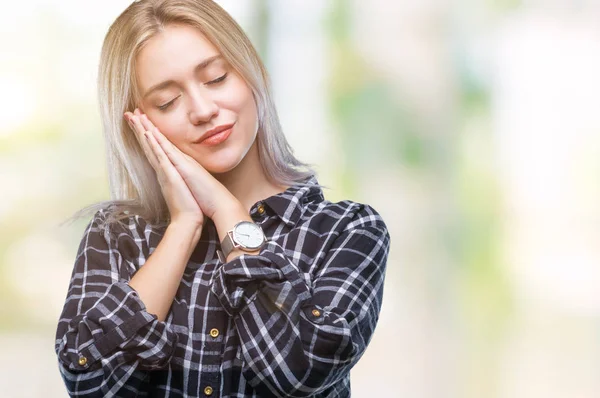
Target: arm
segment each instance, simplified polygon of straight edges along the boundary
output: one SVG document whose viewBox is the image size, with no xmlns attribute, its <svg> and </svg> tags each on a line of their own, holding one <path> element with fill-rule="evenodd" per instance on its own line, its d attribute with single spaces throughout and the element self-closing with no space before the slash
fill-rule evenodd
<svg viewBox="0 0 600 398">
<path fill-rule="evenodd" d="M 59 367 L 70 396 L 100 397 L 118 392 L 120 396 L 134 395 L 145 387 L 146 371 L 164 367 L 170 359 L 177 341 L 177 336 L 165 323 L 158 321 L 157 316 L 149 313 L 139 293 L 129 285 L 128 261 L 123 258 L 122 251 L 118 246 L 119 237 L 127 236 L 132 231 L 120 230 L 116 241 L 104 233 L 100 225 L 106 219 L 102 209 L 88 225 L 78 251 L 65 305 L 59 321 L 56 337 L 55 349 L 59 359 Z M 168 251 L 167 245 L 178 245 L 173 242 L 182 237 L 180 230 L 168 229 L 156 251 L 157 256 L 151 255 L 147 262 L 149 266 L 158 261 L 162 251 Z M 146 276 L 150 276 L 151 266 Z"/>
<path fill-rule="evenodd" d="M 201 235 L 202 227 L 194 223 L 185 223 L 181 221 L 175 221 L 169 225 L 159 245 L 146 262 L 135 274 L 128 284 L 137 291 L 148 312 L 157 316 L 158 320 L 164 321 L 168 313 L 178 288 L 188 261 Z"/>
<path fill-rule="evenodd" d="M 381 306 L 385 270 L 390 238 L 386 227 L 378 214 L 368 207 L 354 214 L 346 214 L 334 223 L 345 226 L 326 238 L 327 254 L 320 261 L 311 286 L 281 246 L 271 241 L 256 255 L 244 254 L 222 265 L 216 273 L 212 287 L 227 312 L 233 315 L 240 340 L 245 361 L 243 372 L 246 379 L 260 394 L 296 397 L 309 397 L 324 391 L 346 376 L 363 354 L 375 329 Z"/>
</svg>

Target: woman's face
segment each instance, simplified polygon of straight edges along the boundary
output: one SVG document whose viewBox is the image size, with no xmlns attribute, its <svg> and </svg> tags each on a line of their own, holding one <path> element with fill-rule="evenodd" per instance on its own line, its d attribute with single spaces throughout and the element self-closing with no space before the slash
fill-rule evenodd
<svg viewBox="0 0 600 398">
<path fill-rule="evenodd" d="M 136 60 L 136 72 L 141 98 L 140 108 L 167 138 L 183 152 L 192 157 L 212 174 L 230 171 L 240 163 L 254 142 L 258 127 L 256 104 L 250 88 L 198 29 L 184 25 L 168 25 L 163 31 L 149 40 L 139 53 Z"/>
</svg>

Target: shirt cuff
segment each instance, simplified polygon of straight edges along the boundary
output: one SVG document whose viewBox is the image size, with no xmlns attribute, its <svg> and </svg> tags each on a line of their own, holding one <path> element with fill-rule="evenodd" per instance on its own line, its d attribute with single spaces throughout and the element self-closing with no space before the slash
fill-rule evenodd
<svg viewBox="0 0 600 398">
<path fill-rule="evenodd" d="M 125 282 L 115 282 L 109 288 L 86 313 L 71 320 L 68 330 L 63 339 L 64 344 L 58 356 L 69 370 L 81 371 L 91 369 L 101 360 L 113 355 L 117 350 L 121 350 L 130 360 L 140 359 L 140 368 L 149 370 L 162 368 L 169 362 L 177 342 L 177 335 L 166 323 L 158 321 L 157 317 L 147 312 L 143 303 L 134 289 Z"/>
<path fill-rule="evenodd" d="M 221 265 L 215 273 L 211 282 L 211 291 L 216 295 L 226 312 L 231 316 L 237 315 L 242 309 L 255 300 L 259 292 L 266 294 L 273 295 L 272 300 L 281 310 L 285 311 L 298 304 L 297 299 L 302 303 L 310 299 L 311 295 L 310 288 L 307 284 L 305 278 L 294 263 L 286 256 L 283 248 L 275 242 L 269 240 L 257 255 L 243 254 L 228 262 Z M 285 298 L 295 297 L 294 303 L 288 303 L 286 299 L 279 300 L 281 291 L 277 287 L 288 281 L 296 295 L 286 295 Z"/>
</svg>

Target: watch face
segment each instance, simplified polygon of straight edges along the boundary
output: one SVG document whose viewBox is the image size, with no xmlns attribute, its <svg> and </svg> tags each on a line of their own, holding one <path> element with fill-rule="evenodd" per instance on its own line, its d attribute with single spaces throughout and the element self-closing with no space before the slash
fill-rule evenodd
<svg viewBox="0 0 600 398">
<path fill-rule="evenodd" d="M 233 237 L 235 242 L 248 249 L 256 249 L 262 246 L 265 240 L 264 234 L 261 227 L 254 223 L 246 221 L 244 221 L 237 224 L 233 231 Z"/>
</svg>

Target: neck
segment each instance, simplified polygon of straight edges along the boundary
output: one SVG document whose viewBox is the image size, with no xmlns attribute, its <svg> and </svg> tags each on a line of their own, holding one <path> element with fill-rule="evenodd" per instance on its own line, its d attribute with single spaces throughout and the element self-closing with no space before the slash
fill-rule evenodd
<svg viewBox="0 0 600 398">
<path fill-rule="evenodd" d="M 257 202 L 271 196 L 285 191 L 288 187 L 275 184 L 269 181 L 260 163 L 257 142 L 256 139 L 246 155 L 238 165 L 233 169 L 225 173 L 214 174 L 214 177 L 220 182 L 234 195 L 247 211 Z"/>
</svg>

